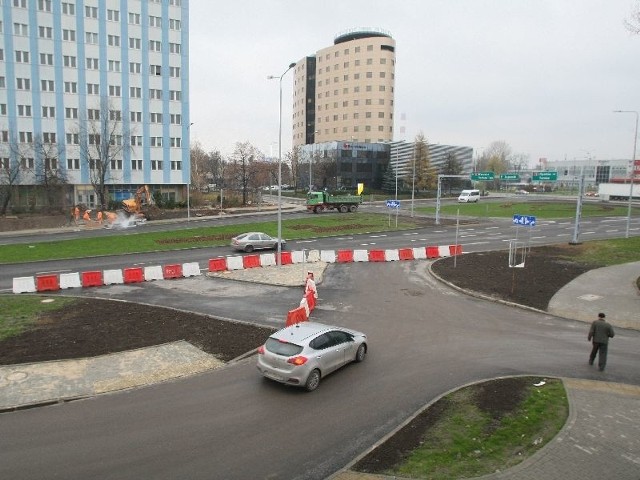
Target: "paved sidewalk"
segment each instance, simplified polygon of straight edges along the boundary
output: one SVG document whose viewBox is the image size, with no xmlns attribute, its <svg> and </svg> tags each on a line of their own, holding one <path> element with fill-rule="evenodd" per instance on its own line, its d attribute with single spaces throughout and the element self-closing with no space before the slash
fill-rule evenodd
<svg viewBox="0 0 640 480">
<path fill-rule="evenodd" d="M 640 274 L 640 262 L 631 263 L 590 270 L 565 286 L 556 293 L 549 303 L 548 313 L 561 317 L 590 322 L 597 318 L 597 313 L 602 312 L 606 313 L 606 320 L 615 327 L 628 328 L 640 330 L 640 293 L 635 283 Z"/>
</svg>

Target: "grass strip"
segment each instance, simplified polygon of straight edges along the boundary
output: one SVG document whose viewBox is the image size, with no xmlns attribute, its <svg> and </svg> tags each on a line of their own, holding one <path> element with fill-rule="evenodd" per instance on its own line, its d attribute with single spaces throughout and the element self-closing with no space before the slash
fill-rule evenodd
<svg viewBox="0 0 640 480">
<path fill-rule="evenodd" d="M 456 215 L 459 210 L 460 216 L 509 218 L 516 214 L 534 216 L 539 219 L 568 218 L 574 218 L 576 214 L 576 203 L 536 201 L 518 202 L 507 199 L 491 200 L 487 199 L 474 203 L 461 203 L 442 205 L 440 211 L 444 215 Z M 581 217 L 614 216 L 628 216 L 628 206 L 615 205 L 602 203 L 582 203 Z M 435 207 L 417 207 L 416 211 L 425 214 L 435 214 Z M 634 207 L 632 211 L 632 216 L 640 215 L 640 208 Z"/>
<path fill-rule="evenodd" d="M 232 237 L 247 231 L 261 231 L 273 236 L 277 236 L 277 223 L 275 221 L 183 229 L 173 231 L 144 233 L 144 226 L 124 232 L 113 230 L 107 236 L 60 241 L 0 245 L 0 264 L 18 263 L 43 260 L 50 260 L 160 251 L 228 245 Z M 310 215 L 309 218 L 284 220 L 282 224 L 282 235 L 286 240 L 313 238 L 339 234 L 352 234 L 401 230 L 415 228 L 419 224 L 411 219 L 401 218 L 396 229 L 395 222 L 389 222 L 386 215 L 376 214 L 349 213 L 345 214 Z"/>
<path fill-rule="evenodd" d="M 49 299 L 38 296 L 0 296 L 0 341 L 4 340 L 10 337 L 18 335 L 36 325 L 39 315 L 42 313 L 56 310 L 75 301 L 75 299 L 57 297 L 54 299 Z"/>
<path fill-rule="evenodd" d="M 529 386 L 523 400 L 516 409 L 500 418 L 481 410 L 476 403 L 477 384 L 455 392 L 445 397 L 448 405 L 439 421 L 425 433 L 422 445 L 411 452 L 403 463 L 385 474 L 416 478 L 428 478 L 433 480 L 481 476 L 512 467 L 534 453 L 551 440 L 560 430 L 568 417 L 568 402 L 562 382 L 556 379 L 548 380 L 542 387 Z"/>
</svg>

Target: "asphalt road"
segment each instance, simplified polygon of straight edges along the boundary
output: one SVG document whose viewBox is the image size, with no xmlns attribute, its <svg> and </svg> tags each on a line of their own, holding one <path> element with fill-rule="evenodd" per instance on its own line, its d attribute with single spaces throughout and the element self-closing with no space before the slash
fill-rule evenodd
<svg viewBox="0 0 640 480">
<path fill-rule="evenodd" d="M 313 320 L 348 326 L 368 333 L 371 351 L 364 363 L 351 365 L 324 380 L 319 389 L 310 394 L 261 379 L 252 358 L 206 374 L 154 386 L 55 406 L 3 414 L 0 419 L 0 478 L 42 479 L 51 477 L 70 479 L 102 478 L 277 479 L 325 479 L 378 441 L 423 406 L 452 389 L 471 382 L 503 375 L 526 374 L 602 379 L 603 374 L 587 366 L 588 345 L 583 324 L 475 299 L 446 288 L 427 275 L 427 261 L 330 265 L 319 288 L 320 301 Z M 640 385 L 639 332 L 618 330 L 605 376 L 610 381 Z M 215 314 L 220 299 L 199 285 L 212 279 L 192 278 L 173 288 L 174 296 L 157 294 L 158 282 L 151 283 L 135 293 L 139 301 L 170 305 L 182 291 L 192 309 Z M 287 288 L 265 287 L 234 301 L 252 306 L 254 312 L 281 305 Z M 129 294 L 114 286 L 96 290 L 118 299 Z"/>
<path fill-rule="evenodd" d="M 480 219 L 457 225 L 453 222 L 443 225 L 409 231 L 349 235 L 293 241 L 288 241 L 287 250 L 405 248 L 417 246 L 462 244 L 464 253 L 508 248 L 509 241 L 515 238 L 532 246 L 559 243 L 568 243 L 573 239 L 575 226 L 573 219 L 540 221 L 532 228 L 513 225 L 510 219 L 498 219 L 484 220 Z M 208 260 L 216 257 L 241 254 L 225 246 L 174 251 L 98 257 L 79 259 L 2 265 L 0 272 L 0 292 L 12 292 L 13 278 L 33 276 L 48 273 L 78 272 L 124 268 L 128 267 L 198 262 L 202 271 L 208 270 Z M 596 217 L 581 220 L 580 241 L 625 237 L 626 217 Z M 640 218 L 632 217 L 630 232 L 635 236 L 640 235 Z M 27 244 L 23 238 L 3 235 L 3 242 L 21 242 Z M 58 239 L 59 233 L 44 236 L 50 239 Z M 185 228 L 186 222 L 172 226 Z M 368 208 L 382 210 L 385 206 L 373 207 Z"/>
</svg>

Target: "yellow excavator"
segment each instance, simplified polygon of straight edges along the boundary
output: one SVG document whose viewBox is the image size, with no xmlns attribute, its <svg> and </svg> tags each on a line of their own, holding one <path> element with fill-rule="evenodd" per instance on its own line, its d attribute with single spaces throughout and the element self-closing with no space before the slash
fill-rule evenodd
<svg viewBox="0 0 640 480">
<path fill-rule="evenodd" d="M 137 189 L 133 198 L 127 199 L 122 201 L 122 207 L 126 212 L 139 218 L 144 218 L 149 219 L 149 211 L 153 204 L 152 196 L 147 185 L 144 185 Z"/>
</svg>

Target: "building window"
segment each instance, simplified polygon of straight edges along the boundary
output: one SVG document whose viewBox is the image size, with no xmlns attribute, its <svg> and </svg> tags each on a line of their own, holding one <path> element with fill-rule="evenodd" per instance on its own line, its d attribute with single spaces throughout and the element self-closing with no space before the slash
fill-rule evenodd
<svg viewBox="0 0 640 480">
<path fill-rule="evenodd" d="M 149 26 L 152 27 L 162 27 L 162 21 L 161 17 L 153 16 L 150 15 L 149 18 Z"/>
<path fill-rule="evenodd" d="M 99 95 L 100 93 L 99 84 L 88 83 L 87 86 L 87 93 L 91 95 Z"/>
<path fill-rule="evenodd" d="M 169 43 L 169 50 L 171 54 L 180 54 L 181 52 L 181 44 L 175 43 Z"/>
<path fill-rule="evenodd" d="M 54 90 L 54 81 L 52 80 L 41 80 L 41 89 L 42 91 L 46 91 L 53 92 Z"/>
<path fill-rule="evenodd" d="M 378 118 L 384 118 L 385 114 L 384 116 L 384 112 L 378 112 Z"/>
<path fill-rule="evenodd" d="M 43 142 L 48 144 L 52 144 L 56 143 L 56 134 L 53 132 L 43 132 Z"/>
<path fill-rule="evenodd" d="M 16 88 L 19 90 L 30 90 L 31 86 L 30 79 L 26 78 L 17 78 L 16 81 Z"/>
<path fill-rule="evenodd" d="M 110 161 L 111 169 L 112 170 L 122 170 L 122 166 L 123 164 L 122 160 L 118 159 L 113 159 Z"/>
<path fill-rule="evenodd" d="M 65 29 L 63 29 L 63 40 L 66 41 L 70 41 L 75 42 L 76 40 L 76 34 L 75 30 Z"/>
<path fill-rule="evenodd" d="M 150 113 L 150 122 L 153 123 L 162 123 L 162 113 L 152 113 L 154 112 Z"/>
<path fill-rule="evenodd" d="M 181 114 L 170 114 L 170 123 L 173 124 L 177 125 L 181 125 Z"/>
<path fill-rule="evenodd" d="M 15 53 L 16 62 L 19 63 L 29 63 L 29 52 L 27 51 L 22 51 L 16 50 Z"/>
<path fill-rule="evenodd" d="M 52 37 L 52 31 L 53 31 L 52 27 L 39 26 L 38 30 L 39 34 L 39 37 L 42 38 L 51 39 Z"/>
<path fill-rule="evenodd" d="M 134 49 L 141 49 L 141 40 L 140 38 L 130 37 L 129 40 L 129 48 Z"/>
<path fill-rule="evenodd" d="M 120 97 L 121 95 L 121 86 L 117 85 L 109 85 L 109 95 L 115 97 Z"/>
<path fill-rule="evenodd" d="M 33 169 L 34 167 L 34 159 L 29 157 L 25 158 L 26 157 L 22 157 L 20 160 L 20 164 L 21 168 L 26 169 Z M 32 142 L 27 142 L 30 143 Z"/>
<path fill-rule="evenodd" d="M 131 160 L 131 169 L 134 170 L 142 170 L 143 168 L 143 161 L 141 160 Z"/>
<path fill-rule="evenodd" d="M 122 112 L 119 110 L 109 110 L 109 117 L 111 121 L 121 121 L 122 119 Z"/>
<path fill-rule="evenodd" d="M 75 145 L 79 145 L 79 134 L 77 133 L 66 133 L 66 143 L 69 144 Z"/>
<path fill-rule="evenodd" d="M 173 30 L 181 30 L 181 21 L 177 19 L 169 19 L 170 29 Z"/>
<path fill-rule="evenodd" d="M 108 63 L 108 70 L 112 72 L 120 72 L 121 70 L 121 62 L 119 61 L 113 60 L 109 60 Z"/>
<path fill-rule="evenodd" d="M 85 17 L 90 18 L 98 18 L 98 8 L 96 7 L 89 6 L 85 6 Z"/>
<path fill-rule="evenodd" d="M 171 137 L 170 140 L 170 146 L 176 148 L 182 147 L 181 146 L 181 138 L 179 137 Z"/>
<path fill-rule="evenodd" d="M 95 44 L 97 45 L 99 41 L 98 33 L 94 32 L 85 32 L 85 43 L 90 44 Z"/>
<path fill-rule="evenodd" d="M 161 76 L 162 74 L 162 70 L 160 65 L 150 65 L 150 69 L 149 74 L 152 75 Z"/>
<path fill-rule="evenodd" d="M 170 97 L 168 98 L 172 101 L 181 101 L 182 96 L 181 93 L 183 92 L 179 91 L 171 90 L 169 91 Z"/>
<path fill-rule="evenodd" d="M 38 9 L 42 12 L 50 12 L 51 10 L 51 0 L 38 0 Z"/>
<path fill-rule="evenodd" d="M 74 3 L 66 2 L 62 2 L 62 13 L 66 15 L 75 15 L 75 5 Z"/>
<path fill-rule="evenodd" d="M 70 170 L 79 170 L 80 168 L 80 160 L 77 158 L 67 158 L 67 169 Z"/>
<path fill-rule="evenodd" d="M 70 119 L 77 119 L 78 117 L 78 108 L 72 107 L 66 107 L 65 110 L 65 118 Z"/>
<path fill-rule="evenodd" d="M 119 22 L 120 20 L 120 14 L 119 10 L 117 10 L 107 9 L 107 19 L 110 21 Z"/>
<path fill-rule="evenodd" d="M 87 111 L 88 119 L 91 120 L 99 120 L 100 118 L 100 110 L 98 109 L 88 109 Z"/>
<path fill-rule="evenodd" d="M 77 93 L 77 82 L 64 81 L 64 92 L 67 93 Z"/>
<path fill-rule="evenodd" d="M 76 57 L 74 56 L 70 56 L 67 55 L 63 56 L 63 65 L 66 67 L 76 68 L 77 67 L 76 62 Z"/>
<path fill-rule="evenodd" d="M 171 170 L 175 170 L 178 171 L 182 170 L 182 162 L 180 161 L 171 161 Z"/>
<path fill-rule="evenodd" d="M 108 45 L 111 46 L 116 47 L 120 47 L 120 37 L 116 35 L 108 35 Z"/>
<path fill-rule="evenodd" d="M 169 76 L 175 78 L 181 77 L 180 76 L 180 67 L 169 67 Z"/>
<path fill-rule="evenodd" d="M 40 53 L 40 64 L 43 65 L 53 65 L 53 54 Z"/>
<path fill-rule="evenodd" d="M 32 112 L 31 105 L 17 105 L 18 109 L 18 116 L 25 117 L 30 117 L 32 116 Z"/>
<path fill-rule="evenodd" d="M 5 116 L 7 113 L 7 104 L 0 104 L 0 115 L 1 115 Z"/>
<path fill-rule="evenodd" d="M 56 170 L 58 166 L 58 163 L 56 158 L 45 158 L 44 161 L 44 166 L 46 170 Z"/>
<path fill-rule="evenodd" d="M 142 146 L 142 136 L 131 136 L 131 146 Z"/>
<path fill-rule="evenodd" d="M 149 43 L 149 49 L 152 51 L 161 52 L 162 48 L 162 42 L 160 41 L 154 40 L 150 40 Z"/>
<path fill-rule="evenodd" d="M 163 162 L 158 160 L 151 160 L 151 170 L 162 170 L 163 166 Z"/>
<path fill-rule="evenodd" d="M 141 123 L 142 121 L 142 112 L 136 111 L 131 111 L 130 114 L 130 118 L 131 122 Z"/>
<path fill-rule="evenodd" d="M 136 74 L 140 74 L 141 72 L 141 63 L 135 62 L 130 62 L 130 64 L 129 73 Z"/>
<path fill-rule="evenodd" d="M 151 99 L 162 99 L 162 90 L 158 89 L 149 89 L 149 95 Z"/>
<path fill-rule="evenodd" d="M 24 36 L 28 36 L 28 25 L 26 24 L 18 23 L 14 23 L 14 35 Z"/>
<path fill-rule="evenodd" d="M 150 137 L 150 145 L 153 147 L 162 147 L 162 137 Z"/>
<path fill-rule="evenodd" d="M 86 58 L 86 69 L 91 70 L 99 70 L 99 59 L 97 58 L 93 58 L 90 57 Z"/>
<path fill-rule="evenodd" d="M 130 87 L 130 97 L 133 98 L 141 98 L 141 95 L 142 91 L 140 87 Z"/>
</svg>

